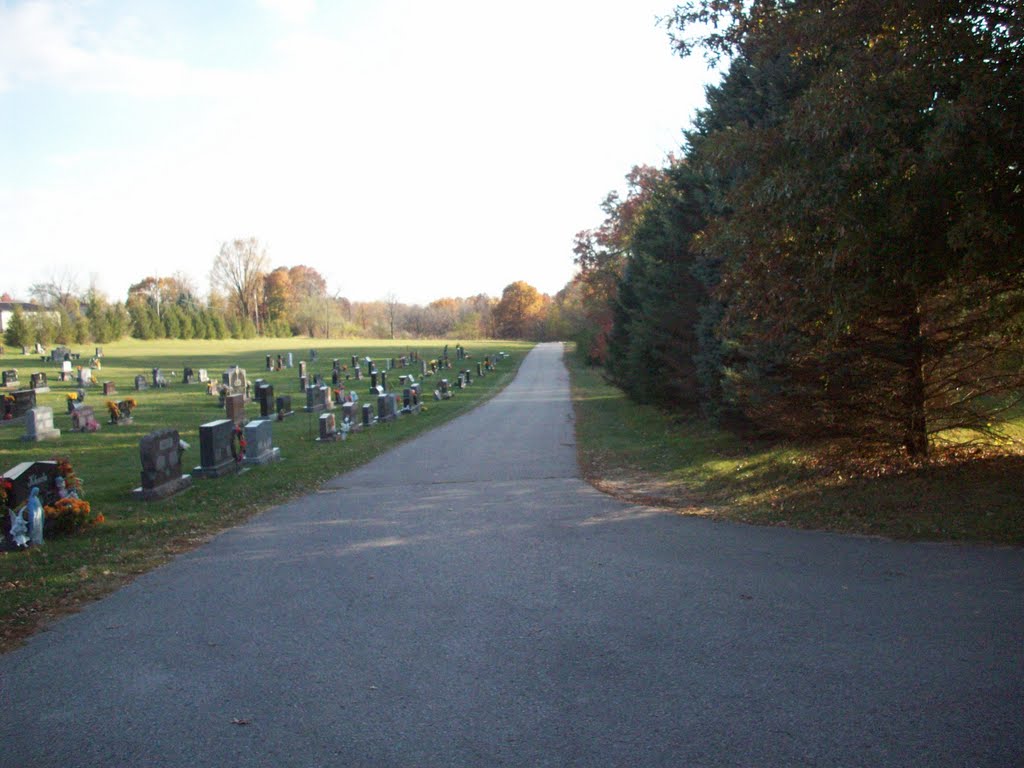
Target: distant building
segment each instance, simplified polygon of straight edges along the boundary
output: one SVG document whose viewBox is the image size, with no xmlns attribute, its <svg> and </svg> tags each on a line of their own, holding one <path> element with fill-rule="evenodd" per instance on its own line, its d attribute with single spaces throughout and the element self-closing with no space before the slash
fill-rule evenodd
<svg viewBox="0 0 1024 768">
<path fill-rule="evenodd" d="M 53 312 L 38 304 L 29 302 L 11 301 L 0 302 L 0 334 L 6 332 L 10 319 L 14 312 L 15 307 L 19 307 L 26 318 L 28 318 L 42 312 L 47 312 L 56 316 L 58 313 Z"/>
</svg>

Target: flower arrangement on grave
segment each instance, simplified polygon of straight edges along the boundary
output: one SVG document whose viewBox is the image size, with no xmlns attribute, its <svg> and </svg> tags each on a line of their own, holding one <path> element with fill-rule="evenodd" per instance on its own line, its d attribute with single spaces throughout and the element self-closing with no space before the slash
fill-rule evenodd
<svg viewBox="0 0 1024 768">
<path fill-rule="evenodd" d="M 134 398 L 126 398 L 125 400 L 118 402 L 108 400 L 106 404 L 110 418 L 110 424 L 116 424 L 131 417 L 132 411 L 137 407 L 137 403 Z"/>
<path fill-rule="evenodd" d="M 57 457 L 55 460 L 57 464 L 57 473 L 63 480 L 65 490 L 67 495 L 72 495 L 79 496 L 82 486 L 82 481 L 76 474 L 69 460 L 65 457 Z"/>
<path fill-rule="evenodd" d="M 89 503 L 84 500 L 73 497 L 66 497 L 57 501 L 52 505 L 44 506 L 45 518 L 54 534 L 69 534 L 78 532 L 106 521 L 102 513 L 94 514 Z"/>
<path fill-rule="evenodd" d="M 4 478 L 0 478 L 0 509 L 7 510 L 8 508 L 8 501 L 10 493 L 13 489 L 13 483 L 8 479 Z"/>
<path fill-rule="evenodd" d="M 231 447 L 232 455 L 236 463 L 240 463 L 244 459 L 247 443 L 244 437 L 243 428 L 239 425 L 235 425 L 232 435 Z"/>
<path fill-rule="evenodd" d="M 83 484 L 75 473 L 70 461 L 66 458 L 58 457 L 56 486 L 58 498 L 53 504 L 44 506 L 43 511 L 49 528 L 54 534 L 74 533 L 104 522 L 105 518 L 102 513 L 93 513 L 90 503 L 78 497 Z"/>
</svg>

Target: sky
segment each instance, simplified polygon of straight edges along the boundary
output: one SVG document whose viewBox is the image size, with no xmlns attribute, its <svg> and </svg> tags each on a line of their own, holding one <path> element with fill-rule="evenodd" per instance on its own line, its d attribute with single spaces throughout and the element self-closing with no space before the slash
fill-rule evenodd
<svg viewBox="0 0 1024 768">
<path fill-rule="evenodd" d="M 31 284 L 71 276 L 82 290 L 92 285 L 112 299 L 124 300 L 129 285 L 146 277 L 184 273 L 205 296 L 213 261 L 224 241 L 255 236 L 265 246 L 271 266 L 311 265 L 326 278 L 330 294 L 366 302 L 390 297 L 420 305 L 445 296 L 500 295 L 506 285 L 520 279 L 551 295 L 573 278 L 573 234 L 601 223 L 600 203 L 637 163 L 659 164 L 678 147 L 712 77 L 701 60 L 684 61 L 675 55 L 657 18 L 671 13 L 672 0 L 432 0 L 41 0 L 0 2 L 0 291 L 25 300 Z"/>
</svg>

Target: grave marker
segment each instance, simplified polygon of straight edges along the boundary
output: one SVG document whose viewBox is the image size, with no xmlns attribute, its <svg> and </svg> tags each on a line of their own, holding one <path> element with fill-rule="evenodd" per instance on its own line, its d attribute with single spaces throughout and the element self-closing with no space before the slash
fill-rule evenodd
<svg viewBox="0 0 1024 768">
<path fill-rule="evenodd" d="M 182 474 L 181 461 L 182 447 L 178 430 L 168 428 L 154 431 L 140 438 L 139 446 L 141 466 L 141 486 L 132 491 L 133 496 L 141 500 L 152 500 L 165 498 L 192 486 L 192 476 Z"/>
<path fill-rule="evenodd" d="M 247 444 L 244 462 L 248 465 L 259 465 L 280 460 L 280 449 L 272 445 L 272 420 L 255 420 L 248 423 L 244 429 L 245 439 Z"/>
<path fill-rule="evenodd" d="M 25 441 L 38 441 L 58 439 L 61 433 L 59 429 L 54 428 L 53 419 L 53 408 L 45 406 L 38 406 L 29 410 L 25 415 L 25 422 L 26 432 L 21 438 Z"/>
<path fill-rule="evenodd" d="M 200 425 L 199 429 L 200 443 L 200 466 L 194 467 L 193 474 L 201 477 L 215 478 L 236 472 L 238 468 L 233 445 L 235 424 L 230 419 L 221 419 Z"/>
</svg>

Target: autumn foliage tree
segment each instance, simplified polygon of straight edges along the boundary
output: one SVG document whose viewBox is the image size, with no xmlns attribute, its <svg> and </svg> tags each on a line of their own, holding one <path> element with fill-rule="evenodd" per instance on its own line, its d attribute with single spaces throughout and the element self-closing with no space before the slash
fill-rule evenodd
<svg viewBox="0 0 1024 768">
<path fill-rule="evenodd" d="M 713 295 L 723 308 L 716 335 L 729 350 L 720 369 L 723 397 L 761 426 L 792 435 L 844 434 L 903 446 L 910 456 L 926 456 L 932 436 L 952 427 L 987 428 L 992 415 L 1022 383 L 1015 355 L 1019 354 L 1024 306 L 1020 237 L 1024 213 L 1018 137 L 1024 127 L 1021 10 L 999 3 L 955 1 L 878 4 L 862 0 L 841 4 L 814 1 L 792 4 L 763 0 L 743 6 L 698 1 L 676 9 L 675 30 L 701 29 L 696 39 L 675 38 L 683 54 L 697 45 L 734 60 L 692 143 L 691 160 L 719 182 L 719 200 L 699 241 L 703 259 L 714 266 Z"/>
<path fill-rule="evenodd" d="M 540 329 L 540 325 L 548 299 L 531 285 L 523 281 L 517 281 L 505 287 L 501 298 L 494 309 L 494 323 L 499 338 L 516 339 L 536 338 Z"/>
</svg>

